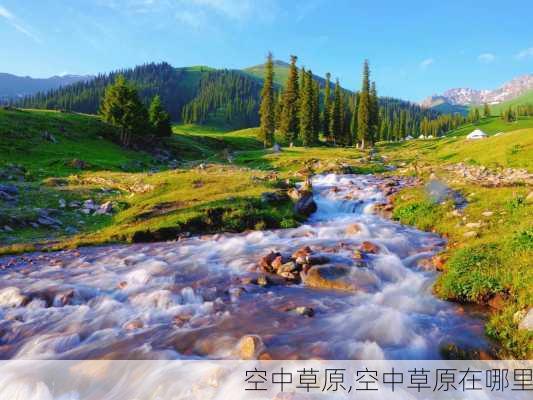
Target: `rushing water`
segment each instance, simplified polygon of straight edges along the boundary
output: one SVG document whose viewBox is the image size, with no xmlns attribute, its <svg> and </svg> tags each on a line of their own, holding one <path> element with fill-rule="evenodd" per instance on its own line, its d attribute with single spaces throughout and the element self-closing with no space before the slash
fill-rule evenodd
<svg viewBox="0 0 533 400">
<path fill-rule="evenodd" d="M 127 359 L 150 358 L 238 358 L 237 344 L 242 335 L 259 335 L 270 357 L 277 359 L 415 359 L 440 358 L 439 346 L 449 343 L 478 348 L 486 347 L 481 320 L 464 315 L 459 306 L 436 299 L 430 291 L 436 273 L 421 267 L 421 261 L 429 258 L 441 249 L 444 243 L 440 237 L 400 225 L 371 213 L 373 204 L 383 200 L 378 179 L 372 176 L 340 175 L 315 176 L 313 184 L 318 210 L 306 224 L 294 229 L 196 237 L 177 242 L 89 248 L 53 254 L 33 254 L 0 272 L 0 358 L 68 359 L 103 358 Z M 310 246 L 314 253 L 327 255 L 332 265 L 342 265 L 351 268 L 347 279 L 359 289 L 354 293 L 309 288 L 303 284 L 279 284 L 262 287 L 249 281 L 258 275 L 257 266 L 260 257 L 272 250 L 290 254 L 302 246 Z M 379 253 L 366 256 L 366 263 L 361 267 L 352 258 L 353 251 L 364 241 L 370 241 L 380 247 Z M 299 306 L 312 307 L 315 316 L 308 317 L 289 310 Z M 362 231 L 350 234 L 346 228 L 357 222 Z"/>
</svg>

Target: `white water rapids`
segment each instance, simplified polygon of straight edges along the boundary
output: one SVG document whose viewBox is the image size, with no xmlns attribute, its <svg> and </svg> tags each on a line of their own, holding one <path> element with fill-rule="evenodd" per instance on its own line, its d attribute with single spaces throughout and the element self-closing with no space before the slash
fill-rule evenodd
<svg viewBox="0 0 533 400">
<path fill-rule="evenodd" d="M 237 344 L 244 335 L 259 335 L 268 355 L 275 359 L 440 359 L 440 345 L 452 343 L 471 348 L 486 348 L 482 321 L 459 312 L 459 306 L 436 299 L 430 291 L 436 273 L 420 267 L 420 261 L 432 257 L 445 244 L 440 237 L 395 223 L 371 213 L 373 204 L 383 200 L 378 177 L 330 174 L 313 178 L 313 189 L 319 210 L 302 226 L 292 229 L 197 237 L 175 242 L 95 247 L 49 254 L 32 254 L 16 258 L 15 264 L 0 271 L 0 358 L 35 359 L 87 359 L 94 358 L 133 359 L 238 358 Z M 253 285 L 247 277 L 256 277 L 258 260 L 271 250 L 290 254 L 302 246 L 309 246 L 317 254 L 327 255 L 331 264 L 350 267 L 349 279 L 357 285 L 359 291 L 351 293 L 309 288 L 303 284 Z M 379 253 L 368 255 L 364 267 L 357 266 L 351 255 L 364 240 L 379 246 Z M 311 307 L 315 313 L 308 317 L 286 310 L 300 306 Z M 361 232 L 347 233 L 346 227 L 358 222 Z M 0 259 L 1 264 L 14 257 Z"/>
</svg>

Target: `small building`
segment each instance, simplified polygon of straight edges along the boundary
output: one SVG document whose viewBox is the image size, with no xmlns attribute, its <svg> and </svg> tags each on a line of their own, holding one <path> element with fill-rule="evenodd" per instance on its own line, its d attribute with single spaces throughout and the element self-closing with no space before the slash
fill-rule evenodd
<svg viewBox="0 0 533 400">
<path fill-rule="evenodd" d="M 412 140 L 414 138 L 410 135 L 407 135 L 405 138 L 406 141 Z"/>
<path fill-rule="evenodd" d="M 467 139 L 469 140 L 473 140 L 484 139 L 488 137 L 488 136 L 486 133 L 479 129 L 474 130 L 474 131 L 467 135 Z"/>
</svg>

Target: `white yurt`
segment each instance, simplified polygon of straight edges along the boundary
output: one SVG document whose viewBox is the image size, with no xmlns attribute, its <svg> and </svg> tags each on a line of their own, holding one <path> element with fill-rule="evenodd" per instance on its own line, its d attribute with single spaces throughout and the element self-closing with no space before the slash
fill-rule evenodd
<svg viewBox="0 0 533 400">
<path fill-rule="evenodd" d="M 474 140 L 487 138 L 488 136 L 486 133 L 479 129 L 474 130 L 474 131 L 467 135 L 467 139 L 470 140 Z"/>
<path fill-rule="evenodd" d="M 405 140 L 409 141 L 407 140 L 411 140 L 414 138 L 410 135 L 407 135 L 405 138 Z"/>
</svg>

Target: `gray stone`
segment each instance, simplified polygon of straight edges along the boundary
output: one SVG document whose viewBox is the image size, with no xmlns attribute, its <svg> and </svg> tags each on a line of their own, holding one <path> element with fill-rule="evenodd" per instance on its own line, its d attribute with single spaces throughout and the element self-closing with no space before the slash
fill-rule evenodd
<svg viewBox="0 0 533 400">
<path fill-rule="evenodd" d="M 532 331 L 533 331 L 533 308 L 530 308 L 524 318 L 520 321 L 519 325 L 519 329 L 523 330 Z"/>
</svg>

